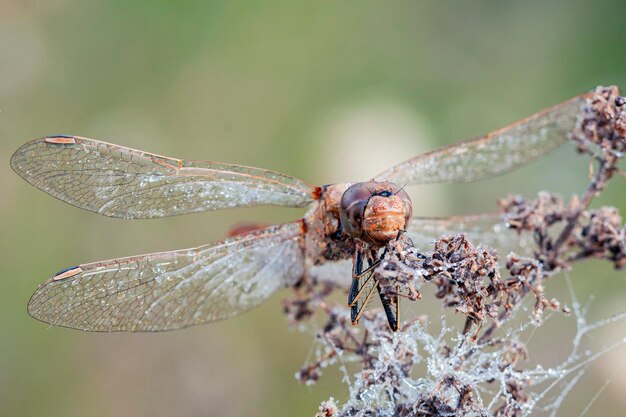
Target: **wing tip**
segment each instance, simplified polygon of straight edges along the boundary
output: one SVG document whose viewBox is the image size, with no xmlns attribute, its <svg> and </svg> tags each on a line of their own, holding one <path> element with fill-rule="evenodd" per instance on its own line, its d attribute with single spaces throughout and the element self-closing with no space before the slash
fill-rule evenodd
<svg viewBox="0 0 626 417">
<path fill-rule="evenodd" d="M 22 166 L 22 162 L 26 157 L 25 152 L 34 145 L 43 143 L 53 145 L 71 145 L 77 143 L 76 136 L 64 134 L 57 134 L 53 135 L 49 135 L 31 140 L 20 146 L 13 154 L 10 159 L 10 167 L 20 176 L 26 179 L 25 175 L 26 173 Z"/>
<path fill-rule="evenodd" d="M 27 313 L 33 318 L 41 322 L 48 324 L 55 324 L 45 318 L 40 308 L 41 304 L 39 301 L 43 291 L 52 280 L 48 280 L 43 283 L 34 291 L 29 300 L 27 306 Z"/>
<path fill-rule="evenodd" d="M 10 165 L 14 172 L 21 177 L 25 179 L 24 172 L 21 165 L 21 161 L 23 157 L 23 153 L 26 148 L 34 142 L 30 141 L 20 146 L 12 155 L 10 159 Z"/>
</svg>

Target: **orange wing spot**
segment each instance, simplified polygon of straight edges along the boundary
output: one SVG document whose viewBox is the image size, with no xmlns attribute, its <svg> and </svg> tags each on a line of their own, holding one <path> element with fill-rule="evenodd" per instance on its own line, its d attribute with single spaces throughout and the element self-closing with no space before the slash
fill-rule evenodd
<svg viewBox="0 0 626 417">
<path fill-rule="evenodd" d="M 46 143 L 55 144 L 76 144 L 76 140 L 72 137 L 64 136 L 54 136 L 50 137 L 43 138 Z"/>
<path fill-rule="evenodd" d="M 83 269 L 79 266 L 77 266 L 63 271 L 54 276 L 52 280 L 57 281 L 72 277 L 83 272 Z"/>
</svg>

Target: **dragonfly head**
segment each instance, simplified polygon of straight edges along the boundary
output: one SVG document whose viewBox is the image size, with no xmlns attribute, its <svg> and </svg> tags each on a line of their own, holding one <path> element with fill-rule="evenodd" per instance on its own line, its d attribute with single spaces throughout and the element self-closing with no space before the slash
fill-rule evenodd
<svg viewBox="0 0 626 417">
<path fill-rule="evenodd" d="M 342 230 L 350 236 L 380 246 L 384 245 L 391 240 L 397 237 L 399 231 L 404 230 L 412 217 L 412 203 L 408 195 L 404 190 L 393 183 L 371 181 L 352 184 L 343 194 L 339 209 L 340 219 Z"/>
</svg>

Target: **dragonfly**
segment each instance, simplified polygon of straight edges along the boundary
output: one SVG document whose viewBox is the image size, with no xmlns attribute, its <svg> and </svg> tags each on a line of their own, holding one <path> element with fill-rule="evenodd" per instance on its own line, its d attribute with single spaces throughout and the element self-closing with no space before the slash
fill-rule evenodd
<svg viewBox="0 0 626 417">
<path fill-rule="evenodd" d="M 71 205 L 107 216 L 128 219 L 144 219 L 223 209 L 264 205 L 291 207 L 309 207 L 304 217 L 296 221 L 264 227 L 253 227 L 235 236 L 194 248 L 133 256 L 82 264 L 65 269 L 50 277 L 37 288 L 28 304 L 28 314 L 45 323 L 88 331 L 164 331 L 226 319 L 250 310 L 282 288 L 293 286 L 305 276 L 318 280 L 352 279 L 345 284 L 353 324 L 357 324 L 372 297 L 378 292 L 392 331 L 398 330 L 400 295 L 382 294 L 373 272 L 387 243 L 405 232 L 417 247 L 425 248 L 442 234 L 465 233 L 471 239 L 496 248 L 504 248 L 520 244 L 518 236 L 508 229 L 498 213 L 488 213 L 442 218 L 413 217 L 412 202 L 404 187 L 417 184 L 458 183 L 480 180 L 510 172 L 567 143 L 590 94 L 582 94 L 496 131 L 422 154 L 399 164 L 364 182 L 312 186 L 301 180 L 279 172 L 233 164 L 177 159 L 77 136 L 57 135 L 36 139 L 20 147 L 10 159 L 13 170 L 32 185 Z"/>
</svg>

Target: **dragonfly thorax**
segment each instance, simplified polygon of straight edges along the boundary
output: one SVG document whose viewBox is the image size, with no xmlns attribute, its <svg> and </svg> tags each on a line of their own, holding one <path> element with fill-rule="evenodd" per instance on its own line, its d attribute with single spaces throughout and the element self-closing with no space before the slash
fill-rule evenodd
<svg viewBox="0 0 626 417">
<path fill-rule="evenodd" d="M 381 247 L 391 240 L 397 237 L 399 231 L 405 230 L 411 218 L 412 212 L 412 203 L 407 193 L 402 189 L 393 183 L 372 181 L 352 184 L 343 194 L 340 202 L 339 213 L 342 230 L 350 236 Z"/>
</svg>

